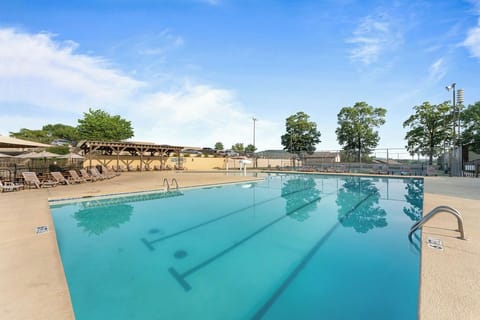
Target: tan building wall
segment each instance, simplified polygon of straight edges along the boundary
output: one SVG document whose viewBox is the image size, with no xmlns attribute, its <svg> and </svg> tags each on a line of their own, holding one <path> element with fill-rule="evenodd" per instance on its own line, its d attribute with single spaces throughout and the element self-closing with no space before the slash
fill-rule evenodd
<svg viewBox="0 0 480 320">
<path fill-rule="evenodd" d="M 225 169 L 225 158 L 215 158 L 211 157 L 207 158 L 203 157 L 182 157 L 181 159 L 183 167 L 187 170 L 202 170 Z M 128 166 L 130 169 L 135 171 L 142 167 L 142 171 L 147 169 L 145 167 L 147 163 L 150 170 L 156 170 L 162 167 L 161 164 L 160 158 L 156 157 L 143 157 L 144 163 L 141 165 L 140 157 L 122 156 L 120 157 L 119 166 L 122 171 L 126 171 Z M 84 162 L 85 167 L 107 164 L 108 169 L 116 168 L 117 164 L 117 158 L 114 156 L 103 156 L 102 158 L 89 160 L 88 155 Z M 174 168 L 177 164 L 177 158 L 175 157 L 164 158 L 164 168 Z"/>
<path fill-rule="evenodd" d="M 218 158 L 210 157 L 182 157 L 183 167 L 187 170 L 209 170 L 218 169 L 225 170 L 227 162 L 228 160 L 228 168 L 232 170 L 240 168 L 240 159 L 235 159 L 219 157 Z M 257 168 L 272 168 L 292 166 L 291 160 L 287 159 L 263 159 L 259 158 L 257 161 Z M 120 156 L 119 167 L 125 172 L 127 169 L 127 163 L 131 170 L 139 170 L 141 162 L 138 157 L 124 156 Z M 91 164 L 92 166 L 101 165 L 107 163 L 107 169 L 117 168 L 117 158 L 114 156 L 103 156 L 100 160 L 92 159 Z M 144 157 L 144 163 L 141 170 L 145 170 L 145 162 L 147 162 L 150 170 L 154 170 L 161 168 L 161 163 L 159 157 Z M 177 157 L 165 158 L 164 168 L 175 168 L 177 161 Z M 84 162 L 85 167 L 90 167 L 90 159 L 87 157 Z M 254 159 L 248 159 L 252 162 L 246 166 L 250 169 L 254 167 Z M 297 160 L 296 166 L 301 165 Z"/>
</svg>

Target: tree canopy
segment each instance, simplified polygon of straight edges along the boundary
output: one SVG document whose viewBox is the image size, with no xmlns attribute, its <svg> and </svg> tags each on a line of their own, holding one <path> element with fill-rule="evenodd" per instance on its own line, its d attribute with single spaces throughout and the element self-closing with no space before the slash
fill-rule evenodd
<svg viewBox="0 0 480 320">
<path fill-rule="evenodd" d="M 79 136 L 78 132 L 76 128 L 68 125 L 60 124 L 48 124 L 43 126 L 41 130 L 33 130 L 25 128 L 20 129 L 20 131 L 16 132 L 10 132 L 10 136 L 12 137 L 49 144 L 54 140 L 59 139 L 64 139 L 74 143 L 79 140 Z"/>
<path fill-rule="evenodd" d="M 42 130 L 46 132 L 48 136 L 52 138 L 52 140 L 59 139 L 63 139 L 67 140 L 71 142 L 77 142 L 80 138 L 77 128 L 72 126 L 61 124 L 48 124 L 44 126 L 43 126 Z"/>
<path fill-rule="evenodd" d="M 231 149 L 236 152 L 241 153 L 243 153 L 245 150 L 244 144 L 242 143 L 237 143 L 233 145 L 232 145 Z"/>
<path fill-rule="evenodd" d="M 385 122 L 386 109 L 382 108 L 375 108 L 369 105 L 365 102 L 356 102 L 354 106 L 350 107 L 343 107 L 337 116 L 339 126 L 336 130 L 337 140 L 344 150 L 348 153 L 352 153 L 356 154 L 357 161 L 361 161 L 361 153 L 368 153 L 377 146 L 380 139 L 378 132 L 373 129 L 384 124 Z"/>
<path fill-rule="evenodd" d="M 284 149 L 290 153 L 296 154 L 300 156 L 304 153 L 312 154 L 316 149 L 315 145 L 321 142 L 320 138 L 321 134 L 317 129 L 317 124 L 314 122 L 309 120 L 310 116 L 303 112 L 297 112 L 296 114 L 289 116 L 286 120 L 286 133 L 281 136 L 281 142 L 284 147 Z"/>
<path fill-rule="evenodd" d="M 431 165 L 433 161 L 433 157 L 439 154 L 445 146 L 446 142 L 450 141 L 451 137 L 451 132 L 450 128 L 451 120 L 451 116 L 447 114 L 449 110 L 449 106 L 447 102 L 437 105 L 433 105 L 428 102 L 425 102 L 421 105 L 413 107 L 415 113 L 408 118 L 403 124 L 404 128 L 408 127 L 410 129 L 406 134 L 405 139 L 407 143 L 406 149 L 413 155 L 414 154 L 429 155 L 429 164 Z"/>
<path fill-rule="evenodd" d="M 251 154 L 252 154 L 258 149 L 252 144 L 248 144 L 245 148 L 245 152 Z"/>
<path fill-rule="evenodd" d="M 461 139 L 464 145 L 469 145 L 471 150 L 475 152 L 480 153 L 480 101 L 478 101 L 474 104 L 469 106 L 463 111 L 461 115 L 461 119 L 463 124 L 463 131 Z"/>
<path fill-rule="evenodd" d="M 130 122 L 122 118 L 118 115 L 112 116 L 108 113 L 99 109 L 96 110 L 90 109 L 88 113 L 84 113 L 83 119 L 78 119 L 79 124 L 77 128 L 81 139 L 92 140 L 117 141 L 127 139 L 132 137 L 134 133 Z"/>
<path fill-rule="evenodd" d="M 224 149 L 224 146 L 222 142 L 217 142 L 214 147 L 215 150 L 220 151 Z"/>
</svg>

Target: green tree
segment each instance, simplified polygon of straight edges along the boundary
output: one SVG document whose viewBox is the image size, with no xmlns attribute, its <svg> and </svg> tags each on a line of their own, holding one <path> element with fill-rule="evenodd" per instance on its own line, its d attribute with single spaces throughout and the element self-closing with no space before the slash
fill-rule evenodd
<svg viewBox="0 0 480 320">
<path fill-rule="evenodd" d="M 60 124 L 48 124 L 43 126 L 41 130 L 35 130 L 23 128 L 18 132 L 10 132 L 10 136 L 12 137 L 34 141 L 48 144 L 57 139 L 65 139 L 74 142 L 79 140 L 78 132 L 76 128 L 68 125 Z"/>
<path fill-rule="evenodd" d="M 233 145 L 232 145 L 231 149 L 236 152 L 240 153 L 240 154 L 244 153 L 245 150 L 244 145 L 243 143 L 237 143 Z"/>
<path fill-rule="evenodd" d="M 53 153 L 58 154 L 64 155 L 69 153 L 69 149 L 71 149 L 67 146 L 51 146 L 53 147 L 46 148 L 46 151 Z"/>
<path fill-rule="evenodd" d="M 362 153 L 368 153 L 377 146 L 380 139 L 378 132 L 373 129 L 382 125 L 385 123 L 386 108 L 375 108 L 369 105 L 365 102 L 356 102 L 354 106 L 350 107 L 343 107 L 337 116 L 339 126 L 336 130 L 337 140 L 346 152 L 352 152 L 357 155 L 357 161 L 360 161 Z"/>
<path fill-rule="evenodd" d="M 49 144 L 51 141 L 46 132 L 42 130 L 33 130 L 25 128 L 21 128 L 20 131 L 16 132 L 10 132 L 10 136 L 13 137 L 26 140 Z"/>
<path fill-rule="evenodd" d="M 245 147 L 245 152 L 251 154 L 252 154 L 258 149 L 254 146 L 252 145 L 254 144 L 250 144 Z"/>
<path fill-rule="evenodd" d="M 77 120 L 79 124 L 77 128 L 80 136 L 83 139 L 92 140 L 117 141 L 127 139 L 132 137 L 134 133 L 130 122 L 122 118 L 118 115 L 112 116 L 106 112 L 100 109 L 96 110 L 89 109 L 89 113 L 84 113 L 84 118 Z"/>
<path fill-rule="evenodd" d="M 52 141 L 56 139 L 65 139 L 73 143 L 73 142 L 77 142 L 80 138 L 77 128 L 76 128 L 72 126 L 61 124 L 49 124 L 44 126 L 43 125 L 42 130 L 46 133 L 48 137 L 50 137 Z"/>
<path fill-rule="evenodd" d="M 433 161 L 433 157 L 439 155 L 447 142 L 451 136 L 451 130 L 447 129 L 450 127 L 450 117 L 447 113 L 449 109 L 448 103 L 445 102 L 438 105 L 433 105 L 428 102 L 425 102 L 421 105 L 413 107 L 415 113 L 408 118 L 403 124 L 404 128 L 408 127 L 410 129 L 406 134 L 405 139 L 407 143 L 406 149 L 413 155 L 414 154 L 429 155 L 429 164 L 431 165 Z"/>
<path fill-rule="evenodd" d="M 217 142 L 214 147 L 215 150 L 220 151 L 224 149 L 224 146 L 222 142 Z"/>
<path fill-rule="evenodd" d="M 309 121 L 310 117 L 309 115 L 303 112 L 297 112 L 296 114 L 289 116 L 286 120 L 286 133 L 281 136 L 281 142 L 285 150 L 292 154 L 296 154 L 300 157 L 304 153 L 312 154 L 316 149 L 315 145 L 321 142 L 320 138 L 321 134 L 317 129 L 317 125 L 314 121 Z"/>
<path fill-rule="evenodd" d="M 480 100 L 474 104 L 467 107 L 462 113 L 460 117 L 463 123 L 464 130 L 462 134 L 462 143 L 465 145 L 469 145 L 471 150 L 475 152 L 480 153 Z"/>
</svg>

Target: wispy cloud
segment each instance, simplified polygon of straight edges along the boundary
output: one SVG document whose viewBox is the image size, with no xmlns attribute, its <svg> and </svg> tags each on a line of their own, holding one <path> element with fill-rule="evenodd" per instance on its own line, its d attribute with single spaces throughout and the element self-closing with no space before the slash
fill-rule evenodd
<svg viewBox="0 0 480 320">
<path fill-rule="evenodd" d="M 178 77 L 170 79 L 177 84 L 175 89 L 166 90 L 146 81 L 140 81 L 111 66 L 112 65 L 102 58 L 76 53 L 78 45 L 72 42 L 58 42 L 52 34 L 31 34 L 12 29 L 0 29 L 0 128 L 2 134 L 18 130 L 23 127 L 38 128 L 48 123 L 60 122 L 73 124 L 90 107 L 101 108 L 114 114 L 119 114 L 133 122 L 136 140 L 183 145 L 213 146 L 215 142 L 222 141 L 227 147 L 237 142 L 250 143 L 252 132 L 251 114 L 246 112 L 233 91 L 207 85 Z M 282 130 L 281 125 L 264 120 L 257 124 L 257 136 L 265 147 L 279 146 L 278 132 Z"/>
<path fill-rule="evenodd" d="M 477 26 L 468 30 L 466 39 L 464 40 L 463 45 L 464 46 L 468 49 L 472 57 L 480 58 L 480 18 L 477 23 Z"/>
<path fill-rule="evenodd" d="M 385 13 L 377 15 L 364 17 L 353 33 L 353 36 L 345 41 L 354 45 L 354 48 L 350 51 L 350 56 L 353 61 L 359 61 L 365 65 L 369 65 L 377 61 L 383 53 L 390 51 L 397 47 L 402 40 L 402 34 L 394 25 L 390 17 Z"/>
<path fill-rule="evenodd" d="M 180 36 L 175 34 L 169 29 L 165 29 L 157 34 L 149 34 L 143 35 L 141 39 L 137 40 L 134 46 L 138 54 L 147 55 L 163 55 L 172 50 L 182 47 L 185 43 L 184 39 Z M 131 45 L 131 43 L 128 44 Z"/>
<path fill-rule="evenodd" d="M 435 80 L 436 81 L 443 79 L 445 77 L 447 70 L 445 62 L 443 58 L 439 58 L 433 63 L 431 65 L 429 69 L 429 76 L 430 78 Z"/>
</svg>

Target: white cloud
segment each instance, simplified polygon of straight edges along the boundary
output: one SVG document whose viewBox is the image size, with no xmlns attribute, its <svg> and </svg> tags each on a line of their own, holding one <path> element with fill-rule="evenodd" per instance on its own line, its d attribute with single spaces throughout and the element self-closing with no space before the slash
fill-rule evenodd
<svg viewBox="0 0 480 320">
<path fill-rule="evenodd" d="M 467 47 L 473 57 L 480 58 L 480 18 L 476 27 L 469 29 L 467 36 L 463 43 L 464 46 Z"/>
<path fill-rule="evenodd" d="M 75 125 L 77 119 L 90 107 L 101 108 L 113 114 L 118 114 L 132 121 L 135 131 L 135 140 L 181 145 L 200 146 L 213 146 L 214 142 L 221 141 L 228 147 L 236 142 L 251 143 L 253 125 L 250 114 L 244 111 L 233 91 L 218 88 L 176 78 L 171 79 L 171 83 L 180 83 L 175 90 L 156 89 L 152 83 L 139 81 L 114 68 L 102 58 L 76 53 L 78 45 L 72 42 L 58 42 L 52 34 L 30 34 L 12 29 L 0 29 L 0 128 L 2 134 L 18 130 L 23 127 L 37 129 L 45 124 L 61 122 Z M 278 147 L 283 125 L 261 119 L 257 123 L 257 145 L 260 149 Z M 181 46 L 181 38 L 173 36 L 172 41 Z M 71 121 L 64 121 L 71 116 Z"/>
<path fill-rule="evenodd" d="M 365 65 L 369 65 L 377 61 L 382 54 L 392 50 L 397 47 L 402 40 L 402 36 L 400 32 L 396 30 L 395 26 L 389 16 L 385 14 L 381 14 L 376 16 L 368 16 L 364 18 L 353 32 L 353 38 L 347 39 L 347 43 L 351 43 L 355 45 L 350 54 L 351 59 L 355 61 L 359 61 Z"/>
<path fill-rule="evenodd" d="M 429 69 L 429 74 L 430 78 L 432 78 L 437 81 L 443 79 L 445 76 L 447 71 L 446 68 L 445 62 L 443 58 L 439 58 L 433 63 L 432 64 Z"/>
<path fill-rule="evenodd" d="M 97 57 L 88 56 L 74 53 L 78 46 L 75 42 L 68 41 L 63 43 L 54 41 L 54 36 L 50 34 L 37 34 L 33 35 L 16 31 L 12 29 L 0 29 L 0 98 L 2 102 L 13 102 L 58 109 L 71 108 L 76 108 L 88 105 L 102 105 L 107 103 L 118 103 L 127 98 L 130 94 L 144 85 L 142 82 L 129 78 L 111 67 L 103 60 Z"/>
<path fill-rule="evenodd" d="M 169 51 L 183 46 L 186 43 L 182 37 L 175 34 L 169 29 L 165 29 L 157 34 L 147 34 L 142 37 L 135 45 L 136 49 L 139 54 L 146 55 L 163 55 Z M 128 41 L 127 46 L 132 46 L 131 41 Z M 155 45 L 153 48 L 151 45 L 153 42 Z"/>
</svg>

